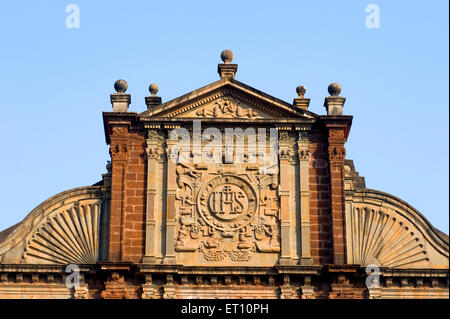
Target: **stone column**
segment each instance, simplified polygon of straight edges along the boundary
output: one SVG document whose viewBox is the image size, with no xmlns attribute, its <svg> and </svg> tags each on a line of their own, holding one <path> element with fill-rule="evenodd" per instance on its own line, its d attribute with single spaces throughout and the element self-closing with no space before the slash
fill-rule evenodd
<svg viewBox="0 0 450 319">
<path fill-rule="evenodd" d="M 145 249 L 145 254 L 143 262 L 148 263 L 154 263 L 155 261 L 157 237 L 156 234 L 156 211 L 157 207 L 156 203 L 157 183 L 158 174 L 157 167 L 157 160 L 160 158 L 161 152 L 159 143 L 161 139 L 157 131 L 153 130 L 149 130 L 147 142 L 146 154 L 147 158 L 147 181 L 146 202 L 147 206 L 146 215 L 146 226 Z"/>
<path fill-rule="evenodd" d="M 173 264 L 176 262 L 175 253 L 175 249 L 174 245 L 176 229 L 176 209 L 175 205 L 177 185 L 176 184 L 176 158 L 171 157 L 171 153 L 170 151 L 172 148 L 178 141 L 166 139 L 167 175 L 166 177 L 167 181 L 166 208 L 166 220 L 165 218 L 166 226 L 165 253 L 165 255 L 163 263 L 168 264 Z"/>
<path fill-rule="evenodd" d="M 310 156 L 309 145 L 308 132 L 304 131 L 300 131 L 298 135 L 298 140 L 297 145 L 298 149 L 299 169 L 299 179 L 300 183 L 299 187 L 300 191 L 300 219 L 301 241 L 301 250 L 300 265 L 310 265 L 313 263 L 311 255 L 310 242 L 310 225 L 309 202 L 309 164 Z"/>
<path fill-rule="evenodd" d="M 110 222 L 110 215 L 111 185 L 112 169 L 112 165 L 109 160 L 106 166 L 107 172 L 106 174 L 102 174 L 103 180 L 102 196 L 101 215 L 101 224 L 99 232 L 100 232 L 100 244 L 99 261 L 104 261 L 108 260 L 109 248 L 109 244 L 110 228 L 109 230 Z"/>
<path fill-rule="evenodd" d="M 278 192 L 280 200 L 280 211 L 281 233 L 281 250 L 280 265 L 287 265 L 291 264 L 292 255 L 291 246 L 291 227 L 290 196 L 290 191 L 289 189 L 291 184 L 290 175 L 290 165 L 291 151 L 288 139 L 289 137 L 288 132 L 280 132 L 279 143 L 279 190 Z"/>
</svg>

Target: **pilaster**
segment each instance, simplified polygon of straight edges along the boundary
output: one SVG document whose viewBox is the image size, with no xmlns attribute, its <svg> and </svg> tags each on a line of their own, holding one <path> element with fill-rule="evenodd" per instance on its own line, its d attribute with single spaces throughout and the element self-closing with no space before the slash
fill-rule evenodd
<svg viewBox="0 0 450 319">
<path fill-rule="evenodd" d="M 301 252 L 300 265 L 310 265 L 313 263 L 311 255 L 310 240 L 310 223 L 309 202 L 310 198 L 309 187 L 309 165 L 310 155 L 308 133 L 307 131 L 299 131 L 297 145 L 298 149 L 299 171 L 299 178 L 300 186 L 299 184 L 300 196 L 300 212 Z"/>
<path fill-rule="evenodd" d="M 158 161 L 162 154 L 162 150 L 161 145 L 163 138 L 157 130 L 148 130 L 148 137 L 146 141 L 147 179 L 146 202 L 146 223 L 145 227 L 146 231 L 145 242 L 145 255 L 142 262 L 149 263 L 154 263 L 156 255 L 156 246 L 158 241 L 157 234 L 156 216 L 157 214 L 157 203 L 158 199 L 156 199 L 158 183 Z"/>
<path fill-rule="evenodd" d="M 281 235 L 281 248 L 280 265 L 288 265 L 292 263 L 291 222 L 291 217 L 292 213 L 290 208 L 291 198 L 291 193 L 289 188 L 292 184 L 290 177 L 290 161 L 292 154 L 291 148 L 289 142 L 289 132 L 285 131 L 279 132 L 279 177 L 280 179 L 278 192 L 280 201 L 280 213 Z"/>
<path fill-rule="evenodd" d="M 176 231 L 176 192 L 177 188 L 176 181 L 176 158 L 174 154 L 171 154 L 171 150 L 175 145 L 178 141 L 166 139 L 167 174 L 166 178 L 167 182 L 166 207 L 166 214 L 165 219 L 166 227 L 165 250 L 165 255 L 163 263 L 168 264 L 172 264 L 176 262 L 175 249 L 175 244 L 174 246 Z"/>
<path fill-rule="evenodd" d="M 120 261 L 123 255 L 124 235 L 124 223 L 125 189 L 125 173 L 129 147 L 128 145 L 128 141 L 118 136 L 112 136 L 112 140 L 110 146 L 110 150 L 112 169 L 111 199 L 110 222 L 109 261 Z M 126 127 L 120 127 L 120 131 L 125 134 L 129 132 Z"/>
<path fill-rule="evenodd" d="M 322 118 L 328 131 L 328 150 L 330 175 L 331 197 L 332 234 L 333 244 L 333 260 L 334 264 L 344 264 L 346 261 L 345 215 L 345 201 L 344 178 L 344 163 L 346 152 L 344 145 L 346 141 L 351 124 L 352 116 L 323 116 Z"/>
</svg>

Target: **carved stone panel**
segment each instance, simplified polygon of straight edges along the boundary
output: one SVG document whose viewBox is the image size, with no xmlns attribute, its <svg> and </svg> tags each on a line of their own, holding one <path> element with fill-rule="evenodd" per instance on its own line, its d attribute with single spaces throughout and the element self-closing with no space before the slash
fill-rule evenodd
<svg viewBox="0 0 450 319">
<path fill-rule="evenodd" d="M 279 226 L 279 201 L 277 191 L 277 175 L 260 175 L 259 171 L 250 169 L 246 164 L 234 165 L 217 164 L 208 166 L 194 165 L 189 165 L 178 163 L 176 168 L 177 176 L 177 191 L 176 195 L 177 219 L 177 229 L 175 241 L 175 249 L 177 256 L 177 262 L 186 265 L 262 265 L 267 266 L 275 264 L 278 259 L 280 250 Z"/>
</svg>

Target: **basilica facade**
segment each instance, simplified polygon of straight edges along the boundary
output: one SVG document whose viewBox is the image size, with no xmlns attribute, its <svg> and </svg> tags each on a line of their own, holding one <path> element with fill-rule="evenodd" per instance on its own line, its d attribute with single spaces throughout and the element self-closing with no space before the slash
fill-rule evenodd
<svg viewBox="0 0 450 319">
<path fill-rule="evenodd" d="M 235 80 L 238 65 L 232 63 L 233 53 L 226 49 L 218 66 L 220 80 L 167 102 L 162 101 L 156 84 L 149 85 L 150 95 L 145 98 L 146 110 L 141 113 L 128 111 L 131 100 L 125 80 L 115 81 L 116 93 L 111 94 L 112 111 L 103 112 L 104 133 L 111 157 L 101 181 L 94 185 L 68 190 L 49 198 L 37 207 L 20 223 L 0 232 L 0 298 L 134 298 L 157 299 L 182 298 L 280 298 L 287 299 L 353 298 L 449 298 L 449 240 L 447 235 L 434 228 L 423 215 L 406 202 L 390 194 L 367 188 L 364 177 L 359 175 L 352 160 L 346 157 L 345 144 L 350 132 L 353 117 L 344 113 L 345 97 L 340 96 L 341 88 L 337 83 L 330 84 L 324 103 L 324 116 L 308 111 L 309 101 L 304 86 L 297 87 L 298 96 L 290 104 Z"/>
</svg>

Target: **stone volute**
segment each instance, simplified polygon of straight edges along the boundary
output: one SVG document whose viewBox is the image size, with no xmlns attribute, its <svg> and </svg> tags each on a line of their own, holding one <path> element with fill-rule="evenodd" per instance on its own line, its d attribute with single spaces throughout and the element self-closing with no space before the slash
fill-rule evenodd
<svg viewBox="0 0 450 319">
<path fill-rule="evenodd" d="M 341 93 L 341 85 L 338 83 L 331 83 L 328 87 L 328 93 L 331 95 L 325 98 L 325 100 L 324 105 L 327 111 L 327 115 L 342 115 L 343 113 L 343 107 L 346 100 L 346 98 L 338 95 Z"/>
<path fill-rule="evenodd" d="M 114 87 L 117 93 L 114 93 L 110 95 L 111 103 L 113 108 L 113 112 L 128 112 L 128 108 L 130 103 L 131 103 L 131 95 L 125 93 L 128 88 L 128 85 L 126 81 L 122 79 L 119 79 L 114 83 Z"/>
</svg>

